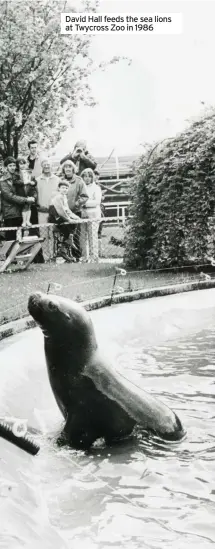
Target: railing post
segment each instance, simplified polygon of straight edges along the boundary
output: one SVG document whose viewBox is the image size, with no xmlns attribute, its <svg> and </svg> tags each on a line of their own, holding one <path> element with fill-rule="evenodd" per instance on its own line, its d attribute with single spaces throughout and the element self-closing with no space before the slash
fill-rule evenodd
<svg viewBox="0 0 215 549">
<path fill-rule="evenodd" d="M 125 206 L 123 206 L 122 208 L 122 212 L 123 226 L 125 222 Z"/>
<path fill-rule="evenodd" d="M 22 230 L 20 226 L 18 229 L 17 227 L 16 235 L 16 239 L 17 241 L 21 241 L 22 239 Z"/>
</svg>

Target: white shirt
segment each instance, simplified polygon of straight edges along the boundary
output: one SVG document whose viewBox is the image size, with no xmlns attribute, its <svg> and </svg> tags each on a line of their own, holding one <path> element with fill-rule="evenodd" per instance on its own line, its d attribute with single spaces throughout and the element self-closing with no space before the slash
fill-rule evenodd
<svg viewBox="0 0 215 549">
<path fill-rule="evenodd" d="M 86 185 L 89 198 L 85 203 L 85 207 L 83 211 L 86 212 L 88 218 L 100 218 L 101 216 L 101 211 L 100 204 L 101 206 L 102 193 L 100 188 L 94 181 L 92 184 Z"/>
<path fill-rule="evenodd" d="M 51 200 L 56 193 L 58 189 L 58 185 L 60 180 L 58 176 L 51 174 L 50 176 L 46 176 L 43 174 L 37 178 L 38 198 L 38 204 L 43 208 L 49 208 L 49 206 L 51 202 Z"/>
</svg>

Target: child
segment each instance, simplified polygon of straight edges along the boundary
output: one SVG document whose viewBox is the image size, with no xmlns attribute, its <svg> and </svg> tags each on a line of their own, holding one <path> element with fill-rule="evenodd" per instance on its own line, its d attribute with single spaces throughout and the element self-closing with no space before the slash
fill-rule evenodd
<svg viewBox="0 0 215 549">
<path fill-rule="evenodd" d="M 68 245 L 74 249 L 78 250 L 73 241 L 73 237 L 71 234 L 74 228 L 74 223 L 73 225 L 65 224 L 66 223 L 81 219 L 69 209 L 67 198 L 68 188 L 69 190 L 69 184 L 66 180 L 62 180 L 58 186 L 58 192 L 52 197 L 51 202 L 49 208 L 49 212 L 48 223 L 54 223 L 58 227 L 63 237 L 62 245 L 58 251 L 58 255 L 59 255 L 69 262 L 75 260 L 74 258 L 69 256 L 66 249 Z"/>
<path fill-rule="evenodd" d="M 81 245 L 83 253 L 83 260 L 89 262 L 94 261 L 98 262 L 98 235 L 99 225 L 101 217 L 101 204 L 102 194 L 101 189 L 95 182 L 93 169 L 88 168 L 83 171 L 81 175 L 86 185 L 89 198 L 85 203 L 83 207 L 83 218 L 91 219 L 92 221 L 88 223 L 83 223 L 81 227 Z"/>
<path fill-rule="evenodd" d="M 31 171 L 27 168 L 27 161 L 23 158 L 19 158 L 17 161 L 17 166 L 22 184 L 23 185 L 22 194 L 25 196 L 34 198 L 36 204 L 38 197 L 37 188 L 37 184 L 35 178 L 31 175 Z M 23 219 L 22 226 L 25 227 L 29 227 L 32 225 L 30 221 L 31 215 L 31 205 L 27 204 L 23 206 L 22 213 L 22 221 Z"/>
</svg>

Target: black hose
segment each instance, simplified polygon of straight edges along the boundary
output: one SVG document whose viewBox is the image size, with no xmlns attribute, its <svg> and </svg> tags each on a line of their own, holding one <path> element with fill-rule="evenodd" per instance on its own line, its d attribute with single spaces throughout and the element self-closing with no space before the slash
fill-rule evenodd
<svg viewBox="0 0 215 549">
<path fill-rule="evenodd" d="M 0 436 L 9 442 L 10 442 L 21 449 L 32 455 L 36 455 L 39 452 L 40 448 L 39 446 L 25 435 L 20 436 L 16 436 L 13 432 L 12 428 L 8 425 L 6 423 L 0 422 Z"/>
</svg>

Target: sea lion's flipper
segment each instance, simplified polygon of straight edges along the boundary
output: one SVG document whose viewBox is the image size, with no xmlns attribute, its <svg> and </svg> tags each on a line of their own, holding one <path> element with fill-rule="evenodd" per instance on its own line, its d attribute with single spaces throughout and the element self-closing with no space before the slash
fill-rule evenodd
<svg viewBox="0 0 215 549">
<path fill-rule="evenodd" d="M 126 438 L 132 434 L 135 424 L 134 420 L 116 403 L 112 401 L 108 403 L 108 412 L 105 417 L 106 421 L 104 421 L 104 430 L 103 434 L 105 441 L 107 445 L 111 445 L 122 439 Z"/>
</svg>

